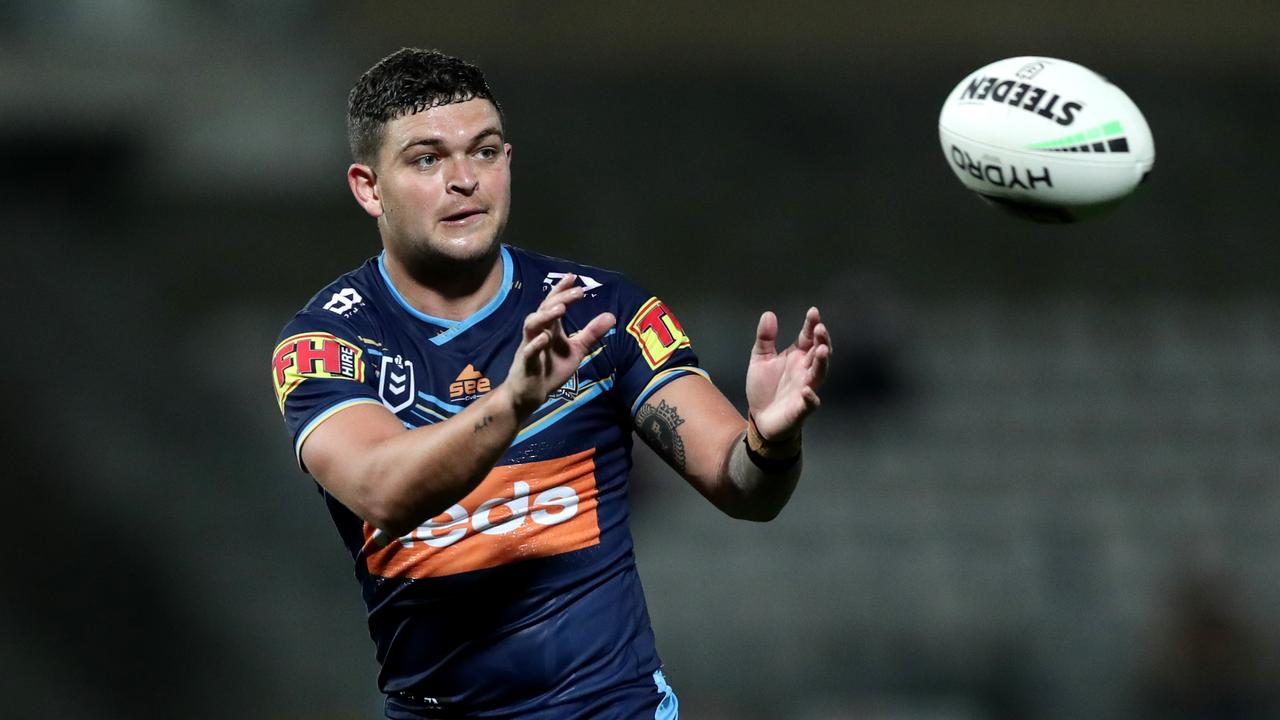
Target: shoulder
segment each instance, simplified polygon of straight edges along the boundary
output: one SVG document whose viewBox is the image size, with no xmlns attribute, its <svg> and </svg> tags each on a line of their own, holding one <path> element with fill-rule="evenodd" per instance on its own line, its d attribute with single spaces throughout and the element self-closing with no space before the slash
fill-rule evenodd
<svg viewBox="0 0 1280 720">
<path fill-rule="evenodd" d="M 356 268 L 336 278 L 322 288 L 307 301 L 300 312 L 327 312 L 345 317 L 352 317 L 370 306 L 379 273 L 378 260 L 375 256 Z"/>
<path fill-rule="evenodd" d="M 291 319 L 282 331 L 281 336 L 286 337 L 293 334 L 315 330 L 354 333 L 370 325 L 379 311 L 377 306 L 379 273 L 376 255 L 360 266 L 336 278 L 313 295 Z"/>
<path fill-rule="evenodd" d="M 598 297 L 610 304 L 633 304 L 649 297 L 646 291 L 632 282 L 621 272 L 535 252 L 512 246 L 507 246 L 521 268 L 526 284 L 537 284 L 545 291 L 557 282 L 567 273 L 574 273 L 578 278 L 578 282 L 586 291 L 589 298 Z"/>
<path fill-rule="evenodd" d="M 623 280 L 623 275 L 619 272 L 566 259 L 539 253 L 513 246 L 506 247 L 527 274 L 529 282 L 540 281 L 544 284 L 553 283 L 566 273 L 572 272 L 584 280 L 586 284 L 610 282 L 615 283 Z M 533 278 L 534 275 L 538 275 L 538 279 Z"/>
</svg>

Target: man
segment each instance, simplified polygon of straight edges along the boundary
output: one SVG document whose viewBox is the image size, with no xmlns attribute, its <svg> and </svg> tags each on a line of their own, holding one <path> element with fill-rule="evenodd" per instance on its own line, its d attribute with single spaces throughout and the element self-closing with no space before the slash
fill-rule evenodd
<svg viewBox="0 0 1280 720">
<path fill-rule="evenodd" d="M 499 243 L 509 210 L 511 146 L 505 142 L 499 106 L 477 67 L 435 52 L 405 49 L 386 57 L 362 75 L 349 97 L 348 126 L 353 157 L 346 176 L 356 201 L 377 222 L 384 252 L 320 291 L 286 327 L 272 360 L 275 389 L 301 465 L 318 483 L 362 584 L 389 718 L 676 718 L 677 700 L 662 674 L 633 558 L 626 491 L 633 429 L 712 503 L 733 517 L 764 521 L 778 515 L 800 475 L 800 424 L 815 407 L 831 350 L 829 333 L 812 308 L 794 345 L 776 352 L 777 321 L 771 312 L 761 316 L 747 376 L 749 420 L 742 417 L 698 368 L 687 335 L 666 305 L 614 273 L 532 253 Z"/>
</svg>

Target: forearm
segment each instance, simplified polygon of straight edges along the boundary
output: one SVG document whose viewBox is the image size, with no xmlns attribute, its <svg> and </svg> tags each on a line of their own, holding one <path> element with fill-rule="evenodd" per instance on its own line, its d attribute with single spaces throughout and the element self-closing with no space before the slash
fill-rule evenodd
<svg viewBox="0 0 1280 720">
<path fill-rule="evenodd" d="M 799 427 L 795 427 L 789 438 L 781 441 L 764 439 L 710 382 L 697 374 L 675 379 L 653 394 L 636 415 L 637 434 L 663 459 L 721 511 L 734 518 L 766 522 L 777 516 L 795 489 L 801 471 Z M 754 460 L 748 452 L 747 434 L 758 454 Z"/>
<path fill-rule="evenodd" d="M 584 296 L 582 288 L 573 286 L 574 274 L 566 274 L 534 311 L 525 317 L 522 336 L 504 382 L 447 420 L 406 431 L 401 420 L 382 406 L 360 402 L 328 418 L 311 432 L 300 449 L 300 459 L 326 491 L 379 531 L 379 536 L 398 537 L 439 515 L 471 493 L 483 481 L 510 446 L 524 421 L 543 403 L 550 392 L 564 383 L 617 319 L 609 313 L 598 314 L 570 338 L 560 322 L 567 305 Z"/>
<path fill-rule="evenodd" d="M 398 537 L 441 513 L 464 497 L 480 483 L 510 446 L 524 418 L 504 386 L 500 386 L 447 421 L 414 429 L 385 439 L 369 453 L 359 472 L 368 489 L 369 509 L 365 519 L 391 536 Z"/>
<path fill-rule="evenodd" d="M 721 509 L 734 518 L 765 522 L 774 519 L 788 502 L 801 474 L 802 464 L 798 439 L 795 444 L 795 453 L 789 457 L 775 458 L 763 458 L 757 453 L 755 460 L 751 456 L 746 439 L 746 433 L 741 433 L 730 448 L 720 485 L 725 489 Z"/>
</svg>

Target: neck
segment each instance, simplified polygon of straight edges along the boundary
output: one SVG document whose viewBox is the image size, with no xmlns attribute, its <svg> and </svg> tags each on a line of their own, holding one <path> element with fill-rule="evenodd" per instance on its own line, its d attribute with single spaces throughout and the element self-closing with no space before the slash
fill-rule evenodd
<svg viewBox="0 0 1280 720">
<path fill-rule="evenodd" d="M 462 320 L 484 307 L 499 291 L 503 275 L 503 267 L 499 248 L 495 243 L 494 251 L 474 261 L 466 262 L 407 262 L 390 251 L 384 252 L 384 263 L 388 276 L 395 288 L 412 307 L 428 315 L 454 321 Z"/>
</svg>

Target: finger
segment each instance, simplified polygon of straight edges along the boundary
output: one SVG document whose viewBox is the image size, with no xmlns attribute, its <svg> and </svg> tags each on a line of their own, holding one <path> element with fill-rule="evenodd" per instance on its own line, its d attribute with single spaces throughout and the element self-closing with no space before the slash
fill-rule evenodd
<svg viewBox="0 0 1280 720">
<path fill-rule="evenodd" d="M 543 305 L 564 301 L 565 297 L 575 294 L 581 296 L 583 287 L 575 287 L 577 276 L 571 273 L 568 273 L 558 281 L 550 290 L 542 302 Z"/>
<path fill-rule="evenodd" d="M 596 316 L 587 325 L 572 336 L 571 340 L 583 355 L 593 346 L 600 341 L 608 330 L 616 324 L 616 317 L 612 314 L 606 312 Z"/>
<path fill-rule="evenodd" d="M 565 273 L 552 288 L 551 292 L 555 292 L 573 286 L 577 278 L 576 274 L 569 272 L 571 273 Z"/>
<path fill-rule="evenodd" d="M 803 387 L 795 395 L 789 396 L 785 403 L 785 409 L 780 408 L 782 417 L 789 419 L 784 423 L 786 427 L 774 430 L 776 435 L 788 436 L 795 433 L 809 415 L 820 406 L 821 402 L 817 394 L 812 388 Z"/>
<path fill-rule="evenodd" d="M 541 308 L 526 316 L 524 324 L 524 333 L 526 341 L 531 339 L 535 335 L 548 327 L 565 313 L 565 305 L 558 303 L 549 307 Z"/>
<path fill-rule="evenodd" d="M 814 342 L 814 329 L 820 322 L 820 317 L 819 312 L 816 307 L 810 307 L 805 316 L 800 333 L 797 338 L 796 345 L 798 349 L 806 351 L 812 347 Z"/>
<path fill-rule="evenodd" d="M 549 294 L 544 303 L 549 301 L 552 303 L 566 303 L 575 301 L 582 298 L 585 294 L 585 289 L 580 286 L 572 286 L 556 290 Z"/>
<path fill-rule="evenodd" d="M 526 373 L 533 375 L 540 373 L 540 364 L 544 364 L 543 354 L 547 343 L 547 336 L 541 332 L 526 340 L 517 352 L 523 354 L 523 363 Z"/>
<path fill-rule="evenodd" d="M 821 406 L 821 400 L 814 389 L 807 387 L 802 390 L 801 395 L 805 405 L 805 414 L 806 416 Z"/>
<path fill-rule="evenodd" d="M 760 317 L 756 333 L 756 339 L 751 353 L 755 356 L 771 356 L 776 354 L 777 319 L 774 313 L 766 310 Z"/>
<path fill-rule="evenodd" d="M 562 304 L 571 294 L 569 291 L 573 290 L 573 280 L 571 274 L 558 280 L 547 292 L 547 296 L 543 297 L 543 301 L 539 302 L 538 307 L 539 310 L 555 305 Z"/>
<path fill-rule="evenodd" d="M 833 351 L 833 347 L 830 334 L 827 326 L 823 323 L 819 322 L 814 329 L 814 339 L 816 344 L 825 346 L 831 351 Z"/>
<path fill-rule="evenodd" d="M 813 351 L 813 359 L 809 369 L 807 384 L 809 388 L 817 388 L 824 380 L 829 366 L 830 350 L 829 346 L 823 345 L 817 345 Z"/>
<path fill-rule="evenodd" d="M 804 359 L 803 366 L 807 368 L 813 363 L 814 353 L 818 348 L 823 348 L 828 357 L 832 350 L 829 335 L 824 324 L 820 323 L 814 328 L 813 337 L 813 342 L 811 346 L 807 351 Z"/>
<path fill-rule="evenodd" d="M 565 355 L 570 351 L 569 338 L 562 322 L 558 320 L 549 324 L 545 330 L 550 336 L 549 352 L 559 355 Z"/>
<path fill-rule="evenodd" d="M 538 337 L 545 340 L 545 342 L 538 352 L 541 364 L 541 375 L 545 377 L 550 375 L 554 369 L 553 346 L 555 342 L 555 338 L 552 330 L 548 328 Z"/>
</svg>

